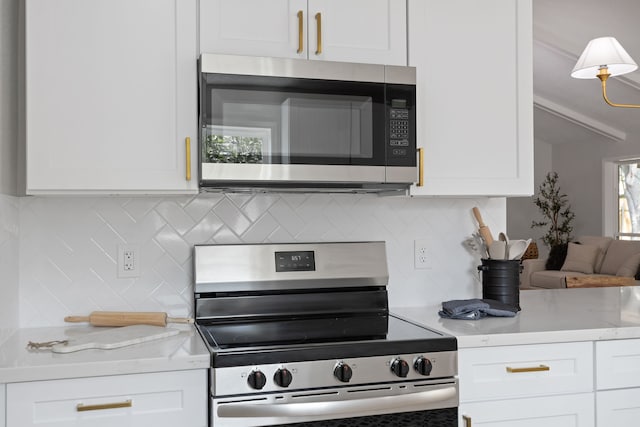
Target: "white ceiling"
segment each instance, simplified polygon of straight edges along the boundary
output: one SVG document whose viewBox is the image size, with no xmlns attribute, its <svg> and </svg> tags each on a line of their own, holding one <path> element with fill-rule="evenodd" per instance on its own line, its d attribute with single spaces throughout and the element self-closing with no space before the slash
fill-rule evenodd
<svg viewBox="0 0 640 427">
<path fill-rule="evenodd" d="M 615 36 L 636 62 L 640 61 L 640 0 L 533 0 L 534 26 L 533 69 L 534 91 L 534 137 L 552 144 L 572 142 L 589 142 L 606 143 L 620 141 L 640 141 L 640 110 L 614 108 L 606 105 L 602 98 L 599 79 L 571 79 L 570 73 L 577 59 L 589 40 L 602 36 Z M 612 102 L 623 103 L 640 103 L 640 70 L 627 75 L 610 79 L 607 83 L 607 93 Z"/>
</svg>

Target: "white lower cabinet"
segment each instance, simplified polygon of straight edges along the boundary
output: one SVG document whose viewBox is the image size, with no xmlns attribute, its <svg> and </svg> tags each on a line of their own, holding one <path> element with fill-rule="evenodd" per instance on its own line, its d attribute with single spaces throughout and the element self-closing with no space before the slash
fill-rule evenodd
<svg viewBox="0 0 640 427">
<path fill-rule="evenodd" d="M 593 427 L 595 422 L 593 368 L 593 342 L 565 343 L 471 348 L 459 349 L 460 409 L 459 426 L 507 426 L 530 427 L 543 425 L 547 427 Z"/>
<path fill-rule="evenodd" d="M 601 341 L 596 343 L 596 404 L 597 422 L 599 427 L 614 426 L 633 426 L 638 425 L 640 418 L 640 339 L 629 339 L 627 340 Z"/>
<path fill-rule="evenodd" d="M 596 392 L 596 404 L 597 424 L 599 427 L 616 426 L 637 426 L 640 422 L 640 388 L 627 389 L 602 391 Z"/>
<path fill-rule="evenodd" d="M 542 427 L 594 427 L 594 400 L 593 393 L 582 393 L 577 394 L 492 401 L 461 404 L 459 410 L 461 417 L 460 427 Z M 612 427 L 633 424 L 608 424 Z"/>
<path fill-rule="evenodd" d="M 194 427 L 207 427 L 207 370 L 189 370 L 166 372 L 29 382 L 8 384 L 6 390 L 6 427 L 51 426 L 103 427 L 112 426 L 123 427 L 149 425 L 156 427 L 169 426 Z"/>
<path fill-rule="evenodd" d="M 600 341 L 596 343 L 596 384 L 598 390 L 616 389 L 621 388 L 640 387 L 640 339 L 626 339 L 624 340 Z"/>
</svg>

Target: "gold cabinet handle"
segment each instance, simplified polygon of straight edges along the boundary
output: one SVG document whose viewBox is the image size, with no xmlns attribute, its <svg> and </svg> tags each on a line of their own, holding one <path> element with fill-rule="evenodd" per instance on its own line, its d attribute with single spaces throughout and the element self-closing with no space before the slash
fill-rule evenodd
<svg viewBox="0 0 640 427">
<path fill-rule="evenodd" d="M 464 415 L 462 415 L 462 416 L 464 423 L 464 427 L 472 427 L 472 421 L 471 417 Z"/>
<path fill-rule="evenodd" d="M 303 52 L 303 19 L 304 19 L 302 10 L 301 10 L 297 12 L 298 22 L 298 38 L 299 36 L 297 53 L 299 54 Z"/>
<path fill-rule="evenodd" d="M 550 371 L 550 367 L 545 365 L 538 365 L 540 366 L 518 368 L 506 367 L 506 371 L 510 373 L 516 373 L 533 372 Z"/>
<path fill-rule="evenodd" d="M 129 399 L 123 402 L 117 402 L 111 403 L 90 405 L 78 404 L 76 407 L 77 412 L 101 410 L 120 408 L 132 407 L 132 400 Z"/>
<path fill-rule="evenodd" d="M 423 187 L 424 185 L 424 148 L 419 148 L 417 149 L 418 153 L 418 175 L 419 173 L 417 187 Z"/>
<path fill-rule="evenodd" d="M 316 13 L 315 17 L 317 24 L 317 49 L 315 53 L 317 55 L 322 54 L 322 28 L 321 13 Z"/>
<path fill-rule="evenodd" d="M 191 180 L 191 146 L 190 137 L 186 137 L 185 139 L 186 157 L 186 180 L 189 181 Z"/>
</svg>

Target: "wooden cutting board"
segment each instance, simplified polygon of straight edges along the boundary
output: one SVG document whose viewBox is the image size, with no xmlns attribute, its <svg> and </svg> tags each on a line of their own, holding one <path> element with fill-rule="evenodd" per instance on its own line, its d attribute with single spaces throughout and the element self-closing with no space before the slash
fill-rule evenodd
<svg viewBox="0 0 640 427">
<path fill-rule="evenodd" d="M 101 349 L 108 350 L 159 339 L 175 335 L 181 331 L 177 329 L 147 325 L 133 325 L 110 329 L 104 331 L 92 332 L 77 338 L 69 339 L 66 344 L 56 344 L 51 347 L 52 351 L 56 353 L 68 353 L 88 349 Z"/>
</svg>

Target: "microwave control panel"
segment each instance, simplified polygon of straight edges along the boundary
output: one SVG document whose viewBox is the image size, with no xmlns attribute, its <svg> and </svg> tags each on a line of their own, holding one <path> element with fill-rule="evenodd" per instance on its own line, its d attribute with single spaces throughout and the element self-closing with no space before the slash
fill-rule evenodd
<svg viewBox="0 0 640 427">
<path fill-rule="evenodd" d="M 410 143 L 410 112 L 407 106 L 407 101 L 404 99 L 391 99 L 391 107 L 389 110 L 389 139 L 390 153 L 392 157 L 403 157 L 407 156 Z"/>
<path fill-rule="evenodd" d="M 407 155 L 407 149 L 409 146 L 409 110 L 405 108 L 390 108 L 390 124 L 389 128 L 390 132 L 389 137 L 389 144 L 391 148 L 392 155 L 401 156 Z"/>
</svg>

